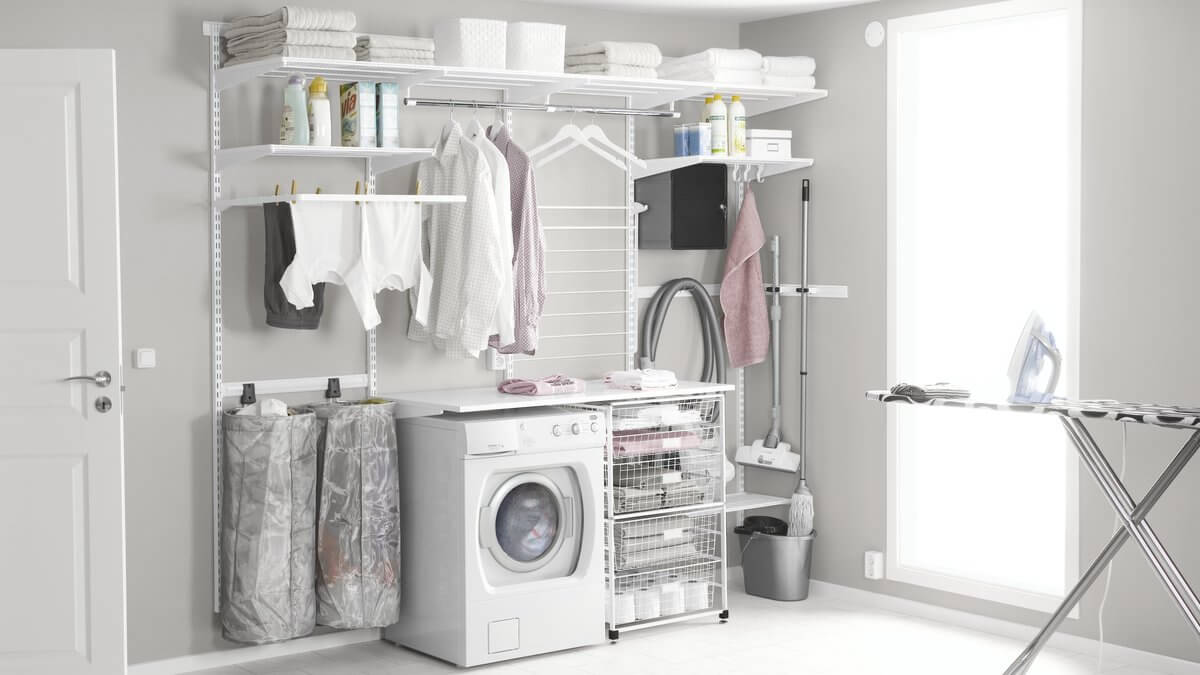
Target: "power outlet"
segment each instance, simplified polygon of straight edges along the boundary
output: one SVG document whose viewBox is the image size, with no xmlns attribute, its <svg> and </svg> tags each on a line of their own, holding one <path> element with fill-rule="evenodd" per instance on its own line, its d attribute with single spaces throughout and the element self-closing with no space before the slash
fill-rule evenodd
<svg viewBox="0 0 1200 675">
<path fill-rule="evenodd" d="M 876 551 L 867 551 L 864 556 L 864 575 L 867 580 L 882 580 L 884 577 L 884 556 L 882 552 Z"/>
</svg>

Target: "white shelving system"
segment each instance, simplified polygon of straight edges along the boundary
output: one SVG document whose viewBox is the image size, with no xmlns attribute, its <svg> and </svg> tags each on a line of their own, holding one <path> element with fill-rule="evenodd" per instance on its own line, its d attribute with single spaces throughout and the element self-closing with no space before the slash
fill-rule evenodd
<svg viewBox="0 0 1200 675">
<path fill-rule="evenodd" d="M 283 78 L 295 74 L 324 77 L 331 82 L 365 81 L 394 82 L 400 86 L 402 98 L 410 99 L 425 90 L 462 91 L 464 108 L 481 98 L 502 102 L 537 104 L 548 113 L 570 105 L 562 100 L 584 100 L 631 109 L 674 109 L 680 101 L 702 101 L 705 96 L 737 89 L 750 116 L 824 98 L 829 94 L 821 89 L 804 90 L 685 81 L 635 79 L 600 76 L 276 57 L 222 68 L 220 36 L 227 23 L 205 21 L 202 32 L 208 38 L 210 130 L 210 210 L 212 278 L 212 375 L 214 607 L 218 607 L 220 582 L 217 555 L 219 525 L 222 416 L 225 399 L 240 393 L 242 382 L 226 382 L 223 367 L 224 333 L 222 299 L 222 212 L 229 208 L 284 200 L 343 199 L 408 199 L 412 196 L 375 196 L 376 175 L 418 162 L 432 154 L 431 148 L 368 148 L 292 146 L 265 144 L 223 148 L 221 132 L 222 93 L 265 78 Z M 558 249 L 560 253 L 623 252 L 622 283 L 610 291 L 555 290 L 552 274 L 549 292 L 578 298 L 620 295 L 623 301 L 620 309 L 591 310 L 585 302 L 556 316 L 608 315 L 623 317 L 624 348 L 620 351 L 585 351 L 572 357 L 616 360 L 634 368 L 637 348 L 639 286 L 637 215 L 646 208 L 634 200 L 634 180 L 646 174 L 637 166 L 626 164 L 624 204 L 579 206 L 546 204 L 541 211 L 612 211 L 624 213 L 624 225 L 548 225 L 546 231 L 611 230 L 624 233 L 622 246 Z M 299 195 L 226 197 L 221 174 L 230 167 L 278 157 L 320 160 L 333 158 L 362 160 L 366 195 Z M 254 381 L 259 394 L 320 391 L 328 377 L 338 377 L 345 388 L 363 387 L 372 396 L 378 392 L 376 332 L 368 331 L 365 336 L 366 372 Z M 721 161 L 742 171 L 748 179 L 811 166 L 812 160 L 734 160 Z M 512 358 L 493 355 L 491 367 L 510 377 L 522 361 L 563 360 L 562 356 Z M 681 160 L 687 163 L 716 160 L 695 158 L 647 159 L 648 170 L 665 171 Z M 625 116 L 625 150 L 635 152 L 636 129 L 634 117 Z M 554 341 L 593 337 L 599 333 L 546 334 L 544 338 Z M 507 110 L 504 121 L 512 127 L 512 112 Z M 739 381 L 739 412 L 742 407 Z"/>
</svg>

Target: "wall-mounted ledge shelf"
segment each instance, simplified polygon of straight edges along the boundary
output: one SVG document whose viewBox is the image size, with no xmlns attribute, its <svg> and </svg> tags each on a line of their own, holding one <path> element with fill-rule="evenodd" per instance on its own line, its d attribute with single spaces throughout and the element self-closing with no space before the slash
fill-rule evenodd
<svg viewBox="0 0 1200 675">
<path fill-rule="evenodd" d="M 345 375 L 297 378 L 248 380 L 244 382 L 223 382 L 222 395 L 227 398 L 241 396 L 243 384 L 254 384 L 256 396 L 273 394 L 323 392 L 326 388 L 330 377 L 336 377 L 343 389 L 366 389 L 368 385 L 368 374 L 349 374 Z"/>
<path fill-rule="evenodd" d="M 734 492 L 726 494 L 725 503 L 727 512 L 737 512 L 762 508 L 790 505 L 791 496 L 780 497 L 749 492 Z"/>
<path fill-rule="evenodd" d="M 423 160 L 433 155 L 433 148 L 395 148 L 287 145 L 275 144 L 258 145 L 223 148 L 216 151 L 216 168 L 220 170 L 266 157 L 305 158 L 335 158 L 368 159 L 376 160 L 375 173 L 379 173 Z"/>
<path fill-rule="evenodd" d="M 467 201 L 464 195 L 404 195 L 382 194 L 342 194 L 330 193 L 312 194 L 304 193 L 302 194 L 272 195 L 217 200 L 216 205 L 219 210 L 240 206 L 258 206 L 269 203 L 300 202 L 349 202 L 353 201 L 376 202 L 435 203 L 461 203 Z"/>
<path fill-rule="evenodd" d="M 814 159 L 804 158 L 774 159 L 760 158 L 704 156 L 686 156 L 645 159 L 646 168 L 634 166 L 632 170 L 635 180 L 699 164 L 722 164 L 732 168 L 735 175 L 740 172 L 744 172 L 747 179 L 765 178 L 782 173 L 811 167 L 814 163 Z"/>
<path fill-rule="evenodd" d="M 844 299 L 849 297 L 848 285 L 827 285 L 809 284 L 808 293 L 810 298 Z M 781 284 L 781 296 L 798 296 L 802 294 L 802 287 L 796 284 Z M 655 295 L 659 287 L 655 286 L 639 286 L 638 291 L 638 299 L 650 299 Z M 720 284 L 704 284 L 704 288 L 710 295 L 715 297 L 720 295 Z M 681 291 L 676 294 L 675 298 L 692 297 L 689 291 Z M 774 287 L 764 283 L 764 293 Z"/>
</svg>

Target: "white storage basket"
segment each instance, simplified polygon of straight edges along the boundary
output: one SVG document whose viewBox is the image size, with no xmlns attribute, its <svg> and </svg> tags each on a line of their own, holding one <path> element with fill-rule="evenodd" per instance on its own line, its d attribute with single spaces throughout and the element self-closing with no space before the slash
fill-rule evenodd
<svg viewBox="0 0 1200 675">
<path fill-rule="evenodd" d="M 435 46 L 435 60 L 438 65 L 457 66 L 486 69 L 506 69 L 507 21 L 470 18 L 456 18 L 437 22 L 434 32 Z"/>
<path fill-rule="evenodd" d="M 507 68 L 514 70 L 560 73 L 564 71 L 566 26 L 557 24 L 530 22 L 514 22 L 507 25 Z"/>
</svg>

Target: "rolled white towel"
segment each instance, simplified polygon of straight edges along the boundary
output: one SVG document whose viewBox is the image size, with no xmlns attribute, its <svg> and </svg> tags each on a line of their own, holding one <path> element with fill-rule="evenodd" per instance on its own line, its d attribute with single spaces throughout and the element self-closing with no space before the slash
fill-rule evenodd
<svg viewBox="0 0 1200 675">
<path fill-rule="evenodd" d="M 660 50 L 656 45 L 649 43 L 603 41 L 568 47 L 566 51 L 566 65 L 580 65 L 593 63 L 626 65 L 656 68 L 662 63 L 663 58 Z M 589 56 L 588 60 L 571 60 Z"/>
<path fill-rule="evenodd" d="M 664 60 L 663 67 L 686 69 L 690 67 L 706 67 L 718 69 L 762 70 L 762 55 L 754 50 L 744 49 L 730 49 L 712 48 L 698 53 L 673 59 Z"/>
<path fill-rule="evenodd" d="M 274 29 L 266 32 L 246 34 L 225 40 L 226 50 L 231 54 L 236 54 L 256 51 L 265 48 L 285 45 L 334 47 L 351 48 L 355 46 L 355 37 L 351 32 L 339 31 L 284 29 Z"/>
<path fill-rule="evenodd" d="M 271 48 L 233 55 L 225 62 L 225 66 L 254 61 L 273 56 L 335 60 L 344 60 L 355 61 L 356 57 L 354 49 L 344 48 L 309 46 L 297 46 L 285 45 Z"/>
<path fill-rule="evenodd" d="M 433 52 L 435 48 L 434 40 L 429 38 L 371 34 L 361 34 L 357 36 L 357 44 L 371 48 L 396 49 L 406 49 Z"/>
<path fill-rule="evenodd" d="M 762 69 L 765 74 L 787 76 L 809 76 L 814 75 L 816 66 L 815 61 L 812 57 L 800 56 L 783 57 L 779 56 L 763 56 Z"/>
<path fill-rule="evenodd" d="M 657 79 L 657 72 L 654 68 L 616 64 L 583 64 L 579 65 L 567 65 L 564 72 L 578 74 L 594 74 L 618 77 L 649 79 Z"/>
<path fill-rule="evenodd" d="M 356 19 L 354 12 L 344 10 L 322 9 L 291 6 L 285 6 L 273 12 L 264 15 L 239 17 L 232 20 L 230 30 L 255 29 L 262 30 L 276 27 L 285 28 L 315 30 L 331 30 L 350 31 L 355 27 Z"/>
<path fill-rule="evenodd" d="M 816 84 L 815 78 L 811 76 L 780 76 L 767 74 L 762 79 L 763 86 L 802 90 L 809 90 L 815 88 Z"/>
</svg>

